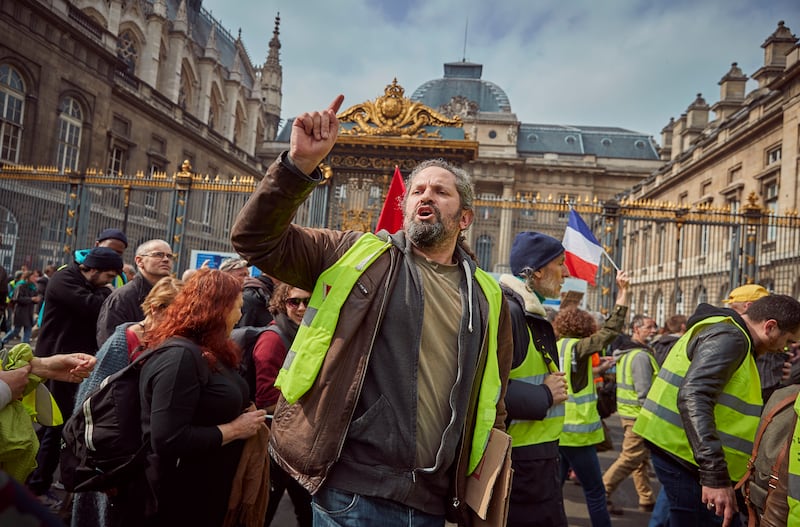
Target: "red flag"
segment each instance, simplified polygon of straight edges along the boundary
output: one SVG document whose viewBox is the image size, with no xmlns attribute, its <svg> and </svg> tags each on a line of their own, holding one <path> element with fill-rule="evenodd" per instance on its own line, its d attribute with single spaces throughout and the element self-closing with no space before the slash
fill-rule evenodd
<svg viewBox="0 0 800 527">
<path fill-rule="evenodd" d="M 401 208 L 401 203 L 406 191 L 405 184 L 400 171 L 398 167 L 396 166 L 388 192 L 376 226 L 375 233 L 381 230 L 385 230 L 390 233 L 394 233 L 402 229 L 403 225 L 403 212 Z"/>
</svg>

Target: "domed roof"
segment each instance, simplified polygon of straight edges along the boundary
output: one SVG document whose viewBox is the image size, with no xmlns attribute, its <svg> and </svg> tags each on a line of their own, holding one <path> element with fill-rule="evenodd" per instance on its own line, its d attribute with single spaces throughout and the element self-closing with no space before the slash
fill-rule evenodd
<svg viewBox="0 0 800 527">
<path fill-rule="evenodd" d="M 444 64 L 444 78 L 427 81 L 419 86 L 410 97 L 411 100 L 420 102 L 432 108 L 437 109 L 449 104 L 456 97 L 463 97 L 477 104 L 477 110 L 484 112 L 503 112 L 510 113 L 511 109 L 508 97 L 502 88 L 489 81 L 481 80 L 482 70 L 482 65 L 464 61 Z"/>
</svg>

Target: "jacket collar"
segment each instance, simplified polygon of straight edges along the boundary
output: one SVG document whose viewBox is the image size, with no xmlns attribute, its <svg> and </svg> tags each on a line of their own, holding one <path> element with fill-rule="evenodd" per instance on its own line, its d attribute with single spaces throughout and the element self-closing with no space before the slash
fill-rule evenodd
<svg viewBox="0 0 800 527">
<path fill-rule="evenodd" d="M 515 276 L 508 274 L 502 274 L 499 280 L 501 284 L 509 288 L 523 300 L 524 307 L 527 312 L 546 317 L 546 312 L 540 301 L 534 293 L 528 290 L 524 282 Z"/>
</svg>

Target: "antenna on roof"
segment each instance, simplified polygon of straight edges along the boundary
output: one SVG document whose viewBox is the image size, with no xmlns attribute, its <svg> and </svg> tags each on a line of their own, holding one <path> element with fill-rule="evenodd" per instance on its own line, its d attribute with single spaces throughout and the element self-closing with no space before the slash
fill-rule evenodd
<svg viewBox="0 0 800 527">
<path fill-rule="evenodd" d="M 466 62 L 466 48 L 467 44 L 468 24 L 468 18 L 467 16 L 465 23 L 465 30 L 464 41 L 462 58 L 462 62 Z"/>
</svg>

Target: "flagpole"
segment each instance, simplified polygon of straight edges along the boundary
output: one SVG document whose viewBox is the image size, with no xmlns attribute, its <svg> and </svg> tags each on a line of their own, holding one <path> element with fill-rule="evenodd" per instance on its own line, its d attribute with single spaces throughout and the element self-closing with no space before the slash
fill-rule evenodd
<svg viewBox="0 0 800 527">
<path fill-rule="evenodd" d="M 605 255 L 609 262 L 610 262 L 617 272 L 621 272 L 621 270 L 610 256 L 606 251 L 604 248 L 602 252 L 604 256 Z"/>
</svg>

